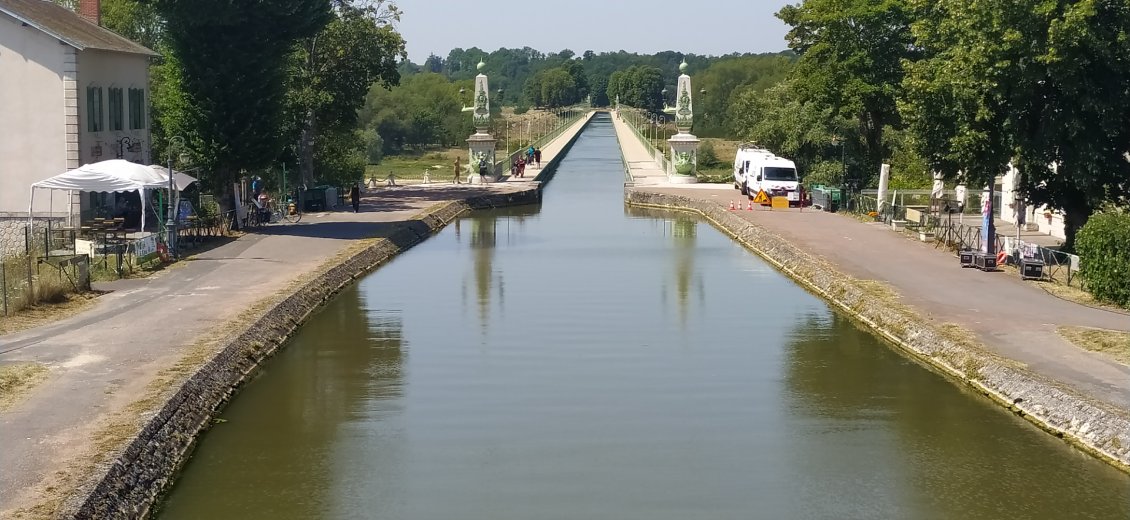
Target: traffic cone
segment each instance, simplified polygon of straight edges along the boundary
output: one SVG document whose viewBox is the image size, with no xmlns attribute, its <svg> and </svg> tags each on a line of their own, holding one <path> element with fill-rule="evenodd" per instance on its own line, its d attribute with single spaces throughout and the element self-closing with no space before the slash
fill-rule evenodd
<svg viewBox="0 0 1130 520">
<path fill-rule="evenodd" d="M 733 200 L 731 200 L 729 208 L 730 211 L 732 211 L 736 210 L 735 203 Z"/>
<path fill-rule="evenodd" d="M 747 211 L 751 211 L 753 210 L 752 201 L 751 199 L 747 204 Z"/>
</svg>

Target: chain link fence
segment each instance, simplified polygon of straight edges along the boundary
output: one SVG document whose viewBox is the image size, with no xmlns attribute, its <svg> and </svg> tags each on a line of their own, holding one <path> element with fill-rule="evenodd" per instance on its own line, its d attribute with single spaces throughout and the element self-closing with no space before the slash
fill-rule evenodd
<svg viewBox="0 0 1130 520">
<path fill-rule="evenodd" d="M 30 222 L 25 218 L 0 218 L 0 311 L 4 317 L 42 302 L 57 302 L 65 299 L 66 295 L 78 291 L 89 289 L 89 261 L 87 255 L 75 255 L 75 235 L 65 228 L 63 218 L 47 218 L 37 217 Z"/>
</svg>

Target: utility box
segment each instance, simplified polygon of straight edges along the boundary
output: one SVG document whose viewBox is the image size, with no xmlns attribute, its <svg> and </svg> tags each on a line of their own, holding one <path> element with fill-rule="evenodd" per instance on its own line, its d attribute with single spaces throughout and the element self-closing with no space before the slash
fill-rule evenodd
<svg viewBox="0 0 1130 520">
<path fill-rule="evenodd" d="M 1022 279 L 1026 280 L 1031 279 L 1042 279 L 1042 275 L 1045 263 L 1042 260 L 1029 258 L 1021 260 L 1020 270 Z"/>
<path fill-rule="evenodd" d="M 993 271 L 997 270 L 997 259 L 996 254 L 979 252 L 974 255 L 974 266 L 983 271 Z"/>
<path fill-rule="evenodd" d="M 961 267 L 964 268 L 974 267 L 974 258 L 975 252 L 971 250 L 965 249 L 967 250 L 961 250 L 958 254 L 960 262 Z"/>
</svg>

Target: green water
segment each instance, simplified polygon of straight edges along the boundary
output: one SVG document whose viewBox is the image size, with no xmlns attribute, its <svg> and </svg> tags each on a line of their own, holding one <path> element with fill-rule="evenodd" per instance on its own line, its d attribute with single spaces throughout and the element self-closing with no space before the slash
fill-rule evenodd
<svg viewBox="0 0 1130 520">
<path fill-rule="evenodd" d="M 1130 519 L 1130 478 L 897 354 L 707 225 L 682 214 L 632 212 L 623 208 L 621 163 L 608 119 L 597 119 L 563 162 L 540 207 L 482 213 L 460 221 L 371 275 L 327 305 L 224 411 L 225 420 L 207 433 L 160 512 L 163 519 L 489 519 L 598 518 L 621 519 L 752 518 L 779 519 Z"/>
</svg>

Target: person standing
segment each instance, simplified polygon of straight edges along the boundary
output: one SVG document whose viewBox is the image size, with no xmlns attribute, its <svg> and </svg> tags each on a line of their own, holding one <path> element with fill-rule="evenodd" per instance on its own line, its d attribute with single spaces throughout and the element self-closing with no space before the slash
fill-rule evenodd
<svg viewBox="0 0 1130 520">
<path fill-rule="evenodd" d="M 351 203 L 353 207 L 355 213 L 359 213 L 360 195 L 360 191 L 358 183 L 355 182 L 350 191 L 350 195 Z"/>
<path fill-rule="evenodd" d="M 539 148 L 535 148 L 534 154 L 534 158 L 536 162 L 537 166 L 537 167 L 540 171 L 541 167 L 541 158 L 542 152 L 540 148 L 539 146 Z"/>
<path fill-rule="evenodd" d="M 453 183 L 457 184 L 461 184 L 460 176 L 461 172 L 460 157 L 457 157 L 454 162 L 454 172 Z"/>
</svg>

